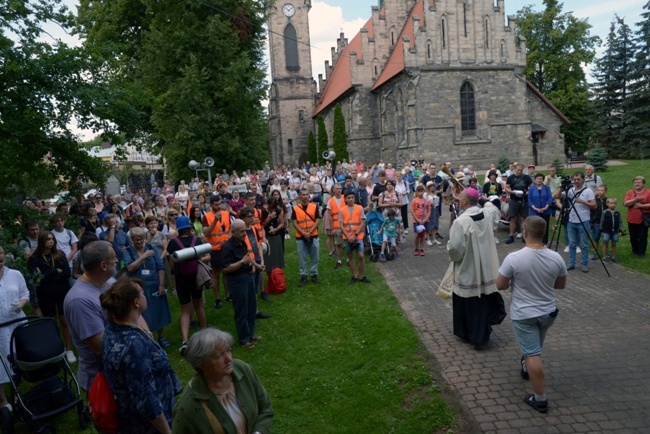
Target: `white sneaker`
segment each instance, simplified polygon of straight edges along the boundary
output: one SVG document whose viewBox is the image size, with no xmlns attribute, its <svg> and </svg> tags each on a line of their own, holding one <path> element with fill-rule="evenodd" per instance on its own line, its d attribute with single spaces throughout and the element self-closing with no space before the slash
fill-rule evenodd
<svg viewBox="0 0 650 434">
<path fill-rule="evenodd" d="M 577 253 L 581 253 L 581 251 L 580 247 L 577 247 L 576 252 Z"/>
<path fill-rule="evenodd" d="M 77 359 L 74 354 L 73 351 L 66 351 L 66 359 L 69 364 L 72 364 L 77 362 Z"/>
<path fill-rule="evenodd" d="M 568 253 L 569 251 L 569 246 L 566 246 L 564 250 L 565 253 Z"/>
<path fill-rule="evenodd" d="M 432 246 L 434 244 L 430 241 L 432 240 L 427 240 L 426 243 L 428 246 Z"/>
<path fill-rule="evenodd" d="M 521 233 L 517 233 L 516 236 L 517 239 L 521 239 L 522 238 L 522 234 Z"/>
<path fill-rule="evenodd" d="M 435 240 L 432 242 L 437 245 L 441 245 L 443 243 L 439 242 L 441 241 Z"/>
<path fill-rule="evenodd" d="M 404 229 L 404 234 L 407 235 L 408 233 L 408 229 Z"/>
<path fill-rule="evenodd" d="M 500 242 L 498 238 L 495 238 L 495 244 L 500 244 Z"/>
</svg>

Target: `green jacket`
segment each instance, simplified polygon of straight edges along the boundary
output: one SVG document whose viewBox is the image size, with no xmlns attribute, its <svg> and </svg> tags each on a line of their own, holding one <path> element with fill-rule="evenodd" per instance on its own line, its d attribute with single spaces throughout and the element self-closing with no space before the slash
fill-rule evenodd
<svg viewBox="0 0 650 434">
<path fill-rule="evenodd" d="M 219 401 L 208 387 L 200 374 L 196 374 L 190 382 L 191 386 L 186 387 L 173 412 L 172 433 L 212 434 L 213 430 L 207 417 L 201 402 L 205 400 L 227 434 L 236 434 L 235 424 Z M 243 361 L 235 359 L 233 363 L 233 378 L 237 400 L 241 410 L 248 422 L 248 433 L 259 432 L 265 434 L 270 433 L 274 412 L 270 401 L 270 397 L 252 368 Z"/>
</svg>

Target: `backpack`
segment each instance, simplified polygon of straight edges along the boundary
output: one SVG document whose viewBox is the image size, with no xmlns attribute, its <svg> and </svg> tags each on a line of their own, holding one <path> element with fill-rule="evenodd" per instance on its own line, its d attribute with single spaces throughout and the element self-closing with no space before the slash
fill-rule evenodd
<svg viewBox="0 0 650 434">
<path fill-rule="evenodd" d="M 198 270 L 199 264 L 199 260 L 196 256 L 195 258 L 184 261 L 179 262 L 179 266 L 181 274 L 185 277 L 196 277 Z M 174 239 L 180 248 L 183 249 L 185 248 L 180 239 L 177 237 Z M 198 238 L 193 236 L 190 248 L 194 247 Z"/>
<path fill-rule="evenodd" d="M 274 268 L 270 273 L 267 288 L 267 293 L 272 294 L 277 294 L 282 293 L 286 291 L 286 281 L 284 271 L 280 268 Z"/>
<path fill-rule="evenodd" d="M 102 371 L 100 370 L 93 381 L 88 392 L 88 399 L 94 424 L 101 432 L 112 434 L 117 432 L 118 424 L 118 405 L 110 385 Z"/>
</svg>

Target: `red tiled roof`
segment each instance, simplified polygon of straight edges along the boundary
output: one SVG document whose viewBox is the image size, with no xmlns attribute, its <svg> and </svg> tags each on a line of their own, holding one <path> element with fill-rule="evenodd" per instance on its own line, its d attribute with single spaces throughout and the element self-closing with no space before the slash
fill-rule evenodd
<svg viewBox="0 0 650 434">
<path fill-rule="evenodd" d="M 355 51 L 358 59 L 363 59 L 361 39 L 361 32 L 359 32 L 343 50 L 339 55 L 339 59 L 334 66 L 332 72 L 328 75 L 325 87 L 322 91 L 321 96 L 315 110 L 314 116 L 316 116 L 322 111 L 333 103 L 347 92 L 352 89 L 352 82 L 350 62 L 350 52 Z M 362 28 L 368 30 L 368 37 L 372 38 L 374 34 L 372 19 L 370 18 Z"/>
<path fill-rule="evenodd" d="M 571 124 L 571 121 L 551 102 L 548 98 L 544 96 L 540 90 L 533 85 L 530 81 L 526 80 L 527 85 L 540 99 L 544 103 L 556 114 L 567 124 Z"/>
<path fill-rule="evenodd" d="M 397 75 L 404 71 L 405 67 L 404 56 L 404 46 L 403 37 L 407 35 L 410 39 L 410 48 L 415 47 L 415 33 L 413 15 L 418 15 L 421 21 L 421 25 L 424 25 L 424 0 L 419 0 L 413 7 L 411 11 L 404 27 L 393 49 L 393 53 L 377 81 L 372 88 L 373 92 L 375 90 Z M 433 0 L 428 1 L 432 4 Z"/>
</svg>

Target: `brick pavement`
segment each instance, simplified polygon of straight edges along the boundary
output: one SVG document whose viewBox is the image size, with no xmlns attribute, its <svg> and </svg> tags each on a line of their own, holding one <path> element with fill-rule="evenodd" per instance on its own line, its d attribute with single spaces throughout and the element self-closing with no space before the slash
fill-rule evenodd
<svg viewBox="0 0 650 434">
<path fill-rule="evenodd" d="M 617 265 L 607 264 L 611 277 L 607 276 L 599 261 L 590 261 L 590 272 L 570 271 L 566 289 L 558 292 L 559 317 L 548 333 L 544 349 L 545 382 L 550 406 L 547 415 L 540 414 L 523 403 L 523 395 L 533 392 L 530 384 L 519 377 L 519 353 L 508 316 L 500 326 L 495 326 L 487 349 L 479 351 L 453 337 L 451 301 L 439 298 L 435 292 L 449 264 L 445 245 L 448 232 L 448 213 L 444 210 L 440 231 L 445 238 L 440 246 L 426 247 L 427 257 L 413 257 L 413 234 L 408 234 L 402 259 L 378 264 L 404 311 L 416 328 L 422 341 L 436 361 L 439 375 L 457 398 L 462 409 L 461 416 L 474 418 L 461 426 L 462 431 L 506 434 L 517 433 L 650 433 L 650 320 L 650 278 Z M 510 252 L 524 247 L 520 240 L 508 246 L 502 243 L 507 236 L 507 227 L 500 225 L 498 253 L 501 260 Z M 510 303 L 510 291 L 502 291 L 508 312 Z"/>
</svg>

